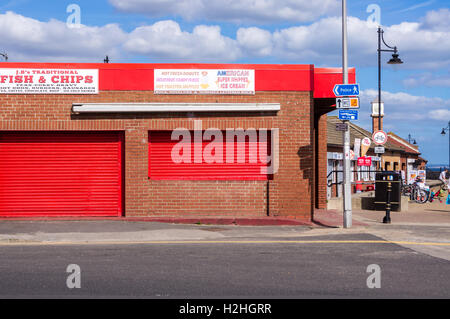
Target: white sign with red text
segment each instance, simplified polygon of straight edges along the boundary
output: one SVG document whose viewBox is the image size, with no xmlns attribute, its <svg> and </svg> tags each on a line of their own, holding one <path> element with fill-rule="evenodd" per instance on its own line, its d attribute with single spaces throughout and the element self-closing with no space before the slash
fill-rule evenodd
<svg viewBox="0 0 450 319">
<path fill-rule="evenodd" d="M 28 68 L 24 69 L 4 68 L 0 70 L 0 94 L 98 94 L 99 90 L 99 74 L 98 69 L 34 69 Z"/>
<path fill-rule="evenodd" d="M 225 70 L 209 69 L 154 69 L 154 93 L 157 94 L 255 94 L 255 71 L 247 69 L 229 69 Z"/>
</svg>

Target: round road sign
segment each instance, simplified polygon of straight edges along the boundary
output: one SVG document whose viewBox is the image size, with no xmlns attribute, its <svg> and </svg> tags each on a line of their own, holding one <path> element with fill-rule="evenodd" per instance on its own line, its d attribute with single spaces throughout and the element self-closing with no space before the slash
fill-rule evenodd
<svg viewBox="0 0 450 319">
<path fill-rule="evenodd" d="M 373 142 L 378 145 L 384 145 L 387 141 L 388 137 L 386 133 L 383 131 L 377 131 L 373 133 L 372 138 Z"/>
</svg>

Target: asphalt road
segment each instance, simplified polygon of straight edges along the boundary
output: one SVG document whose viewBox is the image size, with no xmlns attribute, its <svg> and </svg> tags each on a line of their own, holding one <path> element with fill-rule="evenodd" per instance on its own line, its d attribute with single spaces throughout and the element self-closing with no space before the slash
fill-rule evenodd
<svg viewBox="0 0 450 319">
<path fill-rule="evenodd" d="M 376 236 L 365 234 L 336 235 L 302 238 L 306 240 L 321 240 L 315 243 L 186 243 L 127 245 L 74 245 L 0 246 L 0 298 L 142 298 L 367 298 L 450 298 L 450 262 L 390 243 L 346 243 L 325 241 L 360 240 L 380 240 Z M 65 272 L 69 264 L 78 264 L 81 270 L 80 279 L 81 288 L 68 289 L 67 278 L 72 274 Z M 380 288 L 367 288 L 367 278 L 372 274 L 367 272 L 367 267 L 372 264 L 379 265 L 381 272 Z M 272 238 L 271 240 L 295 240 L 291 238 Z"/>
</svg>

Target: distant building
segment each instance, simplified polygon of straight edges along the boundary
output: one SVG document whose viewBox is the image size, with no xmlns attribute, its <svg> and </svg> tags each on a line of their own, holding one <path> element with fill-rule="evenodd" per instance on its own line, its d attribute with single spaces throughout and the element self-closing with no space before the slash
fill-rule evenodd
<svg viewBox="0 0 450 319">
<path fill-rule="evenodd" d="M 411 183 L 418 173 L 419 170 L 426 170 L 426 165 L 427 161 L 421 157 L 418 146 L 409 142 L 392 132 L 388 132 L 388 143 L 402 149 L 401 153 L 395 152 L 386 152 L 382 156 L 382 170 L 388 170 L 399 171 L 402 173 L 402 177 L 405 183 Z M 372 133 L 379 130 L 380 124 L 383 129 L 384 107 L 384 102 L 378 103 L 378 97 L 372 103 Z M 380 103 L 381 110 L 378 108 Z M 379 118 L 381 113 L 381 119 Z"/>
<path fill-rule="evenodd" d="M 420 154 L 417 147 L 410 144 L 391 132 L 388 135 L 388 141 L 383 145 L 385 149 L 385 153 L 380 156 L 376 155 L 374 149 L 376 146 L 373 142 L 364 156 L 371 158 L 371 166 L 357 166 L 357 160 L 361 155 L 361 147 L 355 147 L 355 140 L 361 140 L 365 138 L 372 138 L 372 133 L 358 126 L 352 122 L 349 122 L 351 149 L 351 172 L 352 192 L 371 190 L 374 188 L 375 174 L 376 170 L 389 170 L 402 171 L 403 178 L 406 179 L 408 173 L 414 170 L 424 169 L 427 161 L 419 156 Z M 344 123 L 335 116 L 329 116 L 327 119 L 327 198 L 342 196 L 343 188 L 343 133 L 336 130 L 336 124 Z"/>
<path fill-rule="evenodd" d="M 412 144 L 392 132 L 388 132 L 388 137 L 390 142 L 402 148 L 405 151 L 401 155 L 401 164 L 400 170 L 404 172 L 406 178 L 404 179 L 408 180 L 408 176 L 414 171 L 422 170 L 426 170 L 427 159 L 426 160 L 419 155 L 421 155 L 418 145 Z"/>
</svg>

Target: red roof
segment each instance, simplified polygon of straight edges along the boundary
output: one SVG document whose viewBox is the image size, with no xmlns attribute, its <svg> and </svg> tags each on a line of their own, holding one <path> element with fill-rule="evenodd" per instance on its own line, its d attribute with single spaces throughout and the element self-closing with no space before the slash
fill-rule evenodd
<svg viewBox="0 0 450 319">
<path fill-rule="evenodd" d="M 417 154 L 417 155 L 421 154 L 417 149 L 408 142 L 395 134 L 391 132 L 389 132 L 388 135 L 388 140 L 393 144 L 402 148 L 407 152 L 413 154 Z"/>
</svg>

